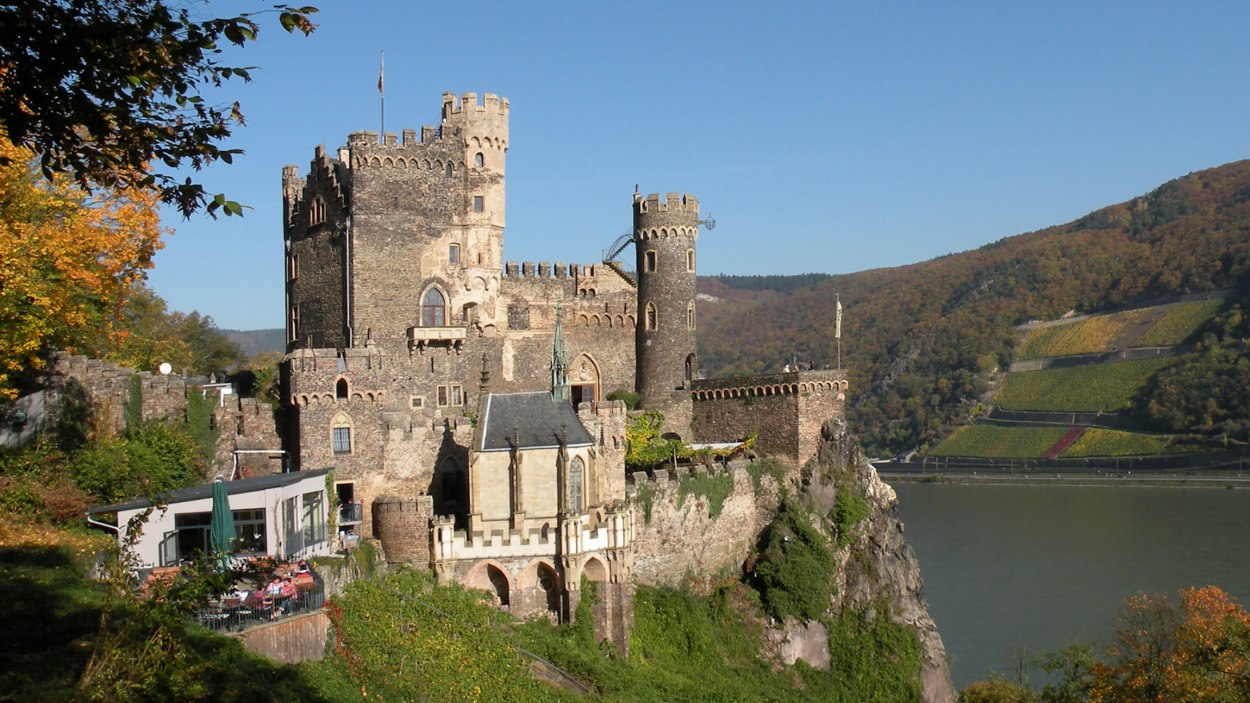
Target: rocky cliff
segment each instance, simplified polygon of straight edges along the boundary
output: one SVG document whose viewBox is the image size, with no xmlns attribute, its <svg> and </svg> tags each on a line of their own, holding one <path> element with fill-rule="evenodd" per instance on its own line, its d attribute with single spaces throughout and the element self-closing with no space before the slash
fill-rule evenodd
<svg viewBox="0 0 1250 703">
<path fill-rule="evenodd" d="M 919 639 L 924 659 L 922 678 L 923 698 L 926 703 L 949 703 L 957 699 L 947 665 L 945 649 L 923 595 L 923 581 L 915 554 L 904 538 L 904 526 L 896 514 L 897 497 L 893 489 L 882 481 L 863 455 L 858 442 L 841 421 L 828 421 L 822 429 L 823 440 L 816 457 L 803 468 L 801 478 L 805 492 L 811 499 L 813 508 L 825 514 L 834 509 L 838 490 L 862 490 L 869 507 L 868 515 L 851 528 L 849 545 L 837 553 L 838 564 L 833 610 L 852 608 L 874 613 L 883 599 L 888 605 L 888 617 L 912 629 Z"/>
</svg>

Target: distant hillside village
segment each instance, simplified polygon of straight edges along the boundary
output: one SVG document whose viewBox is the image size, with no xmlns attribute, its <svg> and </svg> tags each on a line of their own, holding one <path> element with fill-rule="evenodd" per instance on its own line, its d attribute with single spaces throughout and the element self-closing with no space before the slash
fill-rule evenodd
<svg viewBox="0 0 1250 703">
<path fill-rule="evenodd" d="M 848 383 L 843 370 L 791 370 L 764 376 L 702 379 L 697 356 L 696 245 L 702 220 L 693 195 L 632 193 L 632 236 L 613 253 L 634 245 L 634 273 L 614 258 L 587 264 L 505 262 L 503 248 L 509 108 L 506 98 L 444 94 L 439 124 L 395 133 L 354 132 L 336 152 L 317 147 L 305 174 L 296 165 L 283 168 L 287 352 L 282 363 L 281 412 L 237 395 L 227 383 L 193 386 L 179 377 L 136 372 L 91 360 L 62 356 L 53 373 L 117 417 L 137 385 L 145 418 L 185 412 L 187 392 L 207 393 L 214 401 L 213 424 L 223 432 L 216 463 L 242 496 L 249 482 L 287 471 L 329 470 L 324 493 L 291 488 L 255 517 L 268 549 L 294 559 L 373 539 L 389 562 L 432 570 L 439 578 L 485 589 L 517 615 L 543 614 L 564 622 L 576 611 L 583 580 L 597 583 L 596 627 L 623 649 L 634 584 L 675 584 L 685 576 L 738 567 L 762 524 L 751 481 L 740 465 L 672 467 L 657 474 L 626 473 L 626 404 L 612 393 L 638 394 L 638 412 L 658 412 L 664 437 L 698 446 L 735 447 L 749 440 L 752 454 L 777 457 L 794 470 L 815 455 L 824 422 L 842 416 Z M 726 504 L 753 514 L 728 521 L 705 505 L 694 510 L 676 484 L 686 474 L 727 471 L 735 477 Z M 203 525 L 179 528 L 175 519 L 144 554 L 149 567 L 172 564 L 205 542 Z"/>
</svg>

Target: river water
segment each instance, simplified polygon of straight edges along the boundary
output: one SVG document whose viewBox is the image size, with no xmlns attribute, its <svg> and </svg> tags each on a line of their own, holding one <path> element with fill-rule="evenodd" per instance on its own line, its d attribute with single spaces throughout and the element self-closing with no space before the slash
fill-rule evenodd
<svg viewBox="0 0 1250 703">
<path fill-rule="evenodd" d="M 1244 606 L 1250 607 L 1250 489 L 1051 486 L 998 486 L 895 482 L 900 515 L 906 526 L 905 536 L 918 556 L 929 607 L 947 649 L 955 685 L 959 689 L 996 671 L 1014 678 L 1018 651 L 1054 650 L 1076 642 L 1105 643 L 1124 598 L 1138 592 L 1175 594 L 1179 588 L 1215 584 L 1234 596 Z"/>
</svg>

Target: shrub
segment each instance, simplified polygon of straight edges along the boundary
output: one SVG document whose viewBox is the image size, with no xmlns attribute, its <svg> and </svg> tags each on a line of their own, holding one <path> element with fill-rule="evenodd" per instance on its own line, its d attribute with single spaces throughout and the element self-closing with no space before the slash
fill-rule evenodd
<svg viewBox="0 0 1250 703">
<path fill-rule="evenodd" d="M 767 529 L 764 547 L 756 566 L 756 576 L 762 600 L 767 611 L 778 618 L 792 617 L 805 621 L 815 620 L 828 609 L 833 591 L 834 558 L 828 540 L 812 524 L 808 511 L 793 498 L 787 497 L 782 500 L 776 516 Z"/>
<path fill-rule="evenodd" d="M 628 410 L 632 410 L 636 409 L 641 400 L 641 396 L 639 393 L 622 389 L 618 389 L 609 393 L 605 396 L 606 400 L 612 401 L 617 400 L 623 400 Z"/>
<path fill-rule="evenodd" d="M 837 534 L 837 545 L 842 548 L 851 542 L 851 533 L 854 526 L 868 517 L 870 510 L 870 504 L 857 484 L 847 484 L 839 487 L 835 499 L 835 506 L 830 515 Z"/>
</svg>

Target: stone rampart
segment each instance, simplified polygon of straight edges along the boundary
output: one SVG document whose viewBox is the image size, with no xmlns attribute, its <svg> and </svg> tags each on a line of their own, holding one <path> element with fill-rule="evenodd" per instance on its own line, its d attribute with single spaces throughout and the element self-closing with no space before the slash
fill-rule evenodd
<svg viewBox="0 0 1250 703">
<path fill-rule="evenodd" d="M 628 476 L 627 493 L 633 505 L 635 518 L 634 575 L 638 584 L 674 586 L 687 582 L 696 587 L 726 572 L 738 572 L 753 549 L 760 531 L 769 523 L 779 495 L 779 484 L 773 476 L 761 474 L 758 492 L 745 463 L 739 462 L 715 473 L 728 474 L 733 486 L 716 516 L 712 515 L 708 498 L 693 492 L 693 479 L 707 472 L 702 468 L 679 467 L 671 472 L 635 472 Z"/>
<path fill-rule="evenodd" d="M 690 383 L 693 401 L 692 436 L 694 442 L 741 441 L 753 433 L 757 435 L 758 454 L 783 456 L 798 464 L 804 463 L 814 455 L 820 440 L 821 425 L 829 419 L 842 417 L 847 386 L 846 372 L 841 370 L 792 372 L 746 377 L 696 380 Z"/>
</svg>

